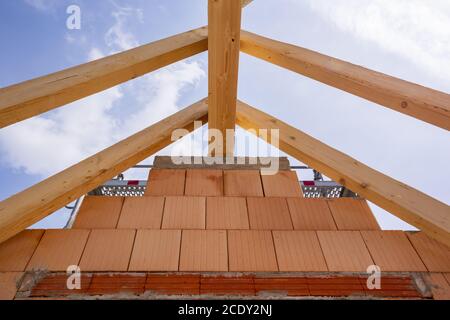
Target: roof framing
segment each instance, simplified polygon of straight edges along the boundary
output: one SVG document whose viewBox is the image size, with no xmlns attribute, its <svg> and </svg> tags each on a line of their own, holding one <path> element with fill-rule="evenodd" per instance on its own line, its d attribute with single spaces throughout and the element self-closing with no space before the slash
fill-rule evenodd
<svg viewBox="0 0 450 320">
<path fill-rule="evenodd" d="M 239 50 L 366 99 L 448 130 L 450 129 L 450 95 L 398 79 L 305 49 L 266 38 L 240 30 L 241 9 L 239 0 L 210 0 L 210 29 L 209 41 L 206 27 L 197 29 L 118 54 L 9 87 L 0 89 L 0 128 L 13 124 L 101 91 L 209 49 L 210 53 L 210 77 L 209 110 L 205 99 L 186 109 L 38 184 L 0 203 L 0 243 L 141 161 L 170 144 L 172 132 L 180 127 L 193 131 L 193 122 L 199 120 L 206 122 L 209 118 L 213 123 L 211 127 L 220 129 L 235 128 L 236 117 L 239 125 L 247 129 L 280 129 L 280 146 L 282 150 L 339 182 L 407 222 L 421 229 L 437 240 L 450 246 L 450 209 L 447 205 L 374 170 L 277 119 L 240 102 L 236 110 L 237 79 Z"/>
<path fill-rule="evenodd" d="M 237 125 L 254 133 L 254 130 L 265 129 L 279 129 L 279 146 L 281 150 L 326 175 L 335 181 L 366 198 L 375 204 L 397 216 L 401 219 L 422 230 L 432 237 L 450 246 L 450 208 L 445 204 L 425 194 L 387 176 L 365 165 L 345 154 L 338 151 L 279 120 L 240 101 L 237 106 Z M 264 135 L 260 137 L 270 143 L 270 136 Z"/>
<path fill-rule="evenodd" d="M 202 100 L 154 125 L 81 162 L 42 182 L 0 203 L 0 243 L 6 240 L 39 221 L 94 189 L 98 186 L 111 179 L 154 154 L 172 143 L 172 132 L 181 127 L 193 132 L 195 120 L 207 123 L 207 105 L 206 100 Z"/>
<path fill-rule="evenodd" d="M 199 28 L 136 48 L 45 76 L 8 87 L 0 89 L 0 128 L 25 120 L 56 108 L 110 88 L 199 53 L 207 51 L 208 47 L 207 28 Z"/>
<path fill-rule="evenodd" d="M 300 47 L 266 38 L 246 31 L 241 31 L 241 51 L 248 54 L 300 74 L 355 95 L 447 130 L 450 130 L 450 95 L 390 76 Z"/>
</svg>

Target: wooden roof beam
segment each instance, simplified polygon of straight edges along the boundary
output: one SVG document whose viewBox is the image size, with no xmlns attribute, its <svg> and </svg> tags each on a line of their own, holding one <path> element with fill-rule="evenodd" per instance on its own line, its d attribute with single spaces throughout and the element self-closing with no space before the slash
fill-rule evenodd
<svg viewBox="0 0 450 320">
<path fill-rule="evenodd" d="M 243 8 L 247 6 L 254 1 L 252 0 L 241 0 L 242 6 Z"/>
<path fill-rule="evenodd" d="M 176 62 L 208 50 L 207 28 L 200 28 L 165 39 L 81 65 L 74 67 L 49 75 L 4 88 L 0 89 L 0 128 L 4 127 L 46 112 L 56 108 L 110 88 Z"/>
<path fill-rule="evenodd" d="M 450 130 L 450 95 L 377 72 L 300 47 L 269 39 L 246 31 L 241 31 L 241 51 L 279 66 L 355 95 L 444 129 Z"/>
<path fill-rule="evenodd" d="M 450 246 L 450 207 L 443 203 L 425 194 L 387 176 L 330 147 L 281 121 L 242 102 L 238 101 L 237 110 L 237 124 L 246 130 L 273 129 L 279 129 L 279 145 L 280 149 L 293 157 L 315 169 L 403 220 L 425 232 L 430 236 L 445 244 Z M 270 136 L 266 140 L 270 142 Z"/>
<path fill-rule="evenodd" d="M 209 38 L 209 107 L 209 129 L 218 129 L 222 133 L 223 141 L 215 141 L 217 149 L 215 150 L 210 149 L 211 155 L 219 157 L 226 156 L 234 156 L 234 134 L 232 142 L 227 139 L 227 130 L 235 130 L 236 109 L 240 45 L 240 38 L 242 7 L 241 0 L 208 0 L 208 14 L 209 24 L 208 28 Z M 222 154 L 218 153 L 222 150 Z"/>
<path fill-rule="evenodd" d="M 184 128 L 190 131 L 194 130 L 194 121 L 200 121 L 207 124 L 207 104 L 205 99 L 187 108 L 99 153 L 20 193 L 0 202 L 0 244 L 8 239 L 66 205 L 133 166 L 144 160 L 172 143 L 171 139 L 173 131 L 180 128 Z"/>
</svg>

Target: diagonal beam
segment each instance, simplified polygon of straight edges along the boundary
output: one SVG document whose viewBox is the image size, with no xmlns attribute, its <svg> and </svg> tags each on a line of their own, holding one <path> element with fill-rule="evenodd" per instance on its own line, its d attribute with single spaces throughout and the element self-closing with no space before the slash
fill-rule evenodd
<svg viewBox="0 0 450 320">
<path fill-rule="evenodd" d="M 194 121 L 200 121 L 207 122 L 207 103 L 205 99 L 187 108 L 111 147 L 18 194 L 0 202 L 0 243 L 6 240 L 97 187 L 107 181 L 147 158 L 172 143 L 172 132 L 177 129 L 184 128 L 190 131 L 194 130 Z"/>
<path fill-rule="evenodd" d="M 235 129 L 238 76 L 240 45 L 240 37 L 242 8 L 241 0 L 209 0 L 208 4 L 209 62 L 209 129 L 219 129 L 224 138 L 222 141 L 216 141 L 220 146 L 218 152 L 223 149 L 223 154 L 211 154 L 214 156 L 233 156 L 234 148 L 234 136 L 232 141 L 228 141 L 226 135 L 226 131 Z"/>
<path fill-rule="evenodd" d="M 247 6 L 254 1 L 252 0 L 241 0 L 242 6 L 243 8 Z"/>
<path fill-rule="evenodd" d="M 207 32 L 206 28 L 199 28 L 162 40 L 78 66 L 49 75 L 4 88 L 0 89 L 0 128 L 10 125 L 99 92 L 176 62 L 207 50 L 208 48 Z"/>
<path fill-rule="evenodd" d="M 387 176 L 330 147 L 281 121 L 242 102 L 238 102 L 237 111 L 237 124 L 245 129 L 279 129 L 279 145 L 281 150 L 324 174 L 405 221 L 422 230 L 432 237 L 450 246 L 450 207 L 443 203 L 425 194 Z M 271 142 L 269 137 L 266 141 Z"/>
<path fill-rule="evenodd" d="M 311 78 L 394 110 L 450 131 L 450 95 L 377 72 L 303 48 L 273 40 L 242 30 L 241 37 L 241 51 L 274 64 Z"/>
</svg>

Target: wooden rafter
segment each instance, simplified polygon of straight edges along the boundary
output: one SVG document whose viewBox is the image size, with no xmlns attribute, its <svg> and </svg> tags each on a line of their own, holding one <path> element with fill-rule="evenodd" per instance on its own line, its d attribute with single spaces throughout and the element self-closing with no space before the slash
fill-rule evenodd
<svg viewBox="0 0 450 320">
<path fill-rule="evenodd" d="M 282 67 L 345 91 L 394 110 L 450 131 L 450 95 L 377 72 L 306 49 L 266 38 L 246 31 L 241 31 L 241 51 Z"/>
<path fill-rule="evenodd" d="M 44 181 L 0 203 L 0 243 L 79 197 L 170 144 L 172 131 L 179 128 L 185 128 L 192 131 L 194 120 L 210 121 L 210 128 L 217 128 L 225 134 L 226 129 L 235 129 L 236 123 L 246 129 L 280 129 L 280 146 L 283 151 L 323 173 L 445 244 L 450 245 L 450 211 L 449 206 L 366 166 L 294 128 L 237 100 L 237 85 L 240 50 L 254 56 L 400 112 L 448 130 L 450 129 L 450 95 L 398 79 L 302 48 L 279 42 L 240 30 L 241 18 L 241 7 L 251 2 L 246 0 L 209 0 L 209 38 L 207 28 L 197 29 L 118 54 L 23 83 L 0 89 L 0 128 L 13 124 L 101 91 L 209 49 L 209 110 L 205 99 L 186 109 Z M 225 156 L 233 155 L 233 148 L 224 148 Z"/>
<path fill-rule="evenodd" d="M 213 154 L 213 156 L 233 156 L 234 148 L 234 140 L 229 142 L 226 138 L 226 131 L 235 129 L 238 76 L 240 44 L 241 16 L 242 8 L 241 0 L 208 0 L 208 10 L 209 24 L 208 28 L 209 56 L 209 128 L 220 130 L 224 138 L 224 145 L 218 148 L 223 150 L 223 154 Z M 215 141 L 219 143 L 223 141 Z"/>
<path fill-rule="evenodd" d="M 246 130 L 273 129 L 279 129 L 280 149 L 290 155 L 324 174 L 398 217 L 408 223 L 422 230 L 432 237 L 450 246 L 450 210 L 449 206 L 383 174 L 332 148 L 283 122 L 247 105 L 239 101 L 237 107 L 237 124 Z"/>
<path fill-rule="evenodd" d="M 97 187 L 107 181 L 147 158 L 172 143 L 172 132 L 177 129 L 184 128 L 190 131 L 194 130 L 194 121 L 201 121 L 207 124 L 207 104 L 205 99 L 187 108 L 113 146 L 20 193 L 0 202 L 0 243 L 6 240 Z"/>
<path fill-rule="evenodd" d="M 110 88 L 114 86 L 133 79 L 178 61 L 208 50 L 207 28 L 199 28 L 162 40 L 75 67 L 8 87 L 0 89 L 0 128 L 2 128 L 88 96 Z"/>
</svg>

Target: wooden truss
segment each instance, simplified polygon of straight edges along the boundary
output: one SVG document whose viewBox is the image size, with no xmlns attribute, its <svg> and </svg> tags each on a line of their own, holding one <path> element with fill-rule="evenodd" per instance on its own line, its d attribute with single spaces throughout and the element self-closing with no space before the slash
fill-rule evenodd
<svg viewBox="0 0 450 320">
<path fill-rule="evenodd" d="M 210 127 L 221 130 L 234 129 L 236 124 L 246 129 L 280 129 L 280 149 L 345 186 L 377 205 L 425 232 L 430 236 L 450 246 L 450 210 L 449 206 L 387 176 L 330 147 L 283 122 L 237 100 L 237 90 L 239 55 L 241 51 L 285 68 L 446 130 L 450 130 L 450 95 L 411 83 L 302 48 L 272 40 L 241 30 L 241 6 L 251 2 L 246 0 L 209 0 L 209 27 L 200 28 L 95 61 L 5 88 L 0 89 L 0 129 L 120 84 L 199 53 L 209 50 L 209 98 L 195 104 L 52 177 L 0 203 L 0 243 L 8 239 L 129 168 L 137 164 L 170 144 L 172 131 L 179 128 L 193 130 L 195 121 L 209 122 Z M 216 156 L 234 155 L 231 148 Z"/>
</svg>

